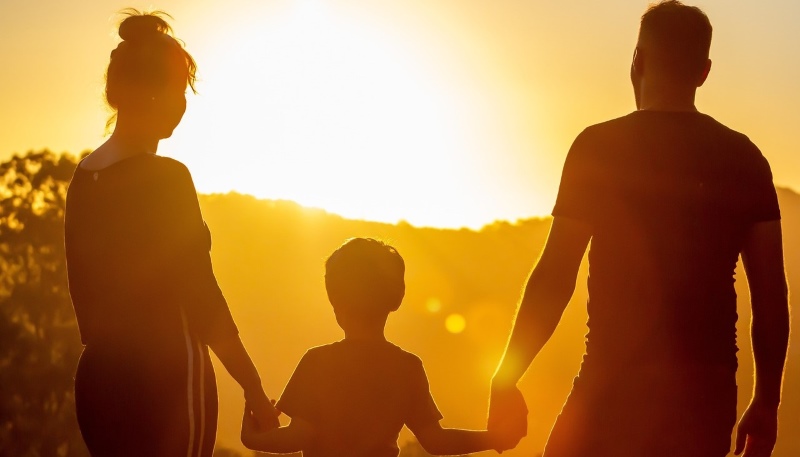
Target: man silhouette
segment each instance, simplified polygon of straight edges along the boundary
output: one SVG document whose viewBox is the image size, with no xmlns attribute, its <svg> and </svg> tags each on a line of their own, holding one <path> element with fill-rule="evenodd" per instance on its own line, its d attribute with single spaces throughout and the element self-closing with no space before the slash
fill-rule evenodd
<svg viewBox="0 0 800 457">
<path fill-rule="evenodd" d="M 787 290 L 783 266 L 780 214 L 769 165 L 750 140 L 695 109 L 695 93 L 710 72 L 711 23 L 701 10 L 671 0 L 651 6 L 643 15 L 630 73 L 638 110 L 629 115 L 587 128 L 577 137 L 566 158 L 551 229 L 541 257 L 529 277 L 505 354 L 493 379 L 488 428 L 515 427 L 524 435 L 526 407 L 516 383 L 552 334 L 572 294 L 579 265 L 590 239 L 586 353 L 569 397 L 548 439 L 544 457 L 615 456 L 723 457 L 729 453 L 736 416 L 736 298 L 733 273 L 740 253 L 750 287 L 755 386 L 751 403 L 739 423 L 735 451 L 749 457 L 769 457 L 777 436 L 777 416 L 789 329 Z"/>
</svg>

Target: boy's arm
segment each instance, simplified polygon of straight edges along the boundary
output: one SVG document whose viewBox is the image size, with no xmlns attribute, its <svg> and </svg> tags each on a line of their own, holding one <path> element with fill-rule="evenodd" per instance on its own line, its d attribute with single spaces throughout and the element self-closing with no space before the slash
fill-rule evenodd
<svg viewBox="0 0 800 457">
<path fill-rule="evenodd" d="M 264 430 L 258 428 L 258 423 L 246 405 L 242 422 L 241 439 L 243 445 L 251 450 L 272 453 L 288 453 L 302 451 L 313 438 L 314 430 L 310 423 L 300 418 L 293 418 L 288 426 Z"/>
<path fill-rule="evenodd" d="M 512 443 L 502 441 L 497 435 L 481 430 L 470 430 L 447 428 L 442 428 L 441 424 L 437 421 L 422 427 L 415 427 L 412 431 L 420 444 L 427 452 L 433 455 L 460 455 L 489 450 L 495 450 L 499 452 L 515 447 L 519 439 L 517 439 Z"/>
</svg>

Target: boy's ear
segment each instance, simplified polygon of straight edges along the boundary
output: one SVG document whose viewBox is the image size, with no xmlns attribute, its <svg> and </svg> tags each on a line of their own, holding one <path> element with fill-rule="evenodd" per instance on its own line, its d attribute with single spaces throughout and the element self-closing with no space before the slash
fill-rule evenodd
<svg viewBox="0 0 800 457">
<path fill-rule="evenodd" d="M 396 304 L 392 307 L 390 309 L 391 312 L 396 311 L 398 310 L 401 304 L 404 297 L 405 291 L 405 287 L 403 287 L 403 288 L 398 297 L 397 296 Z"/>
</svg>

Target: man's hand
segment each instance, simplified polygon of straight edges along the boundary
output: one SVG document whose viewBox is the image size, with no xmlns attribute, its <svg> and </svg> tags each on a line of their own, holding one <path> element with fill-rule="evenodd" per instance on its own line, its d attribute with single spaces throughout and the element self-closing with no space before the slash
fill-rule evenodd
<svg viewBox="0 0 800 457">
<path fill-rule="evenodd" d="M 501 421 L 496 427 L 491 430 L 487 431 L 491 444 L 492 449 L 499 453 L 516 447 L 522 438 L 522 437 L 518 431 L 518 427 L 509 421 Z"/>
<path fill-rule="evenodd" d="M 498 441 L 501 445 L 497 452 L 515 447 L 520 440 L 527 434 L 527 418 L 528 410 L 523 395 L 515 385 L 501 385 L 493 382 L 491 393 L 487 429 Z"/>
<path fill-rule="evenodd" d="M 754 400 L 749 406 L 743 415 L 737 428 L 737 433 L 734 454 L 739 455 L 744 451 L 743 457 L 770 457 L 776 442 L 777 437 L 778 417 L 777 407 L 765 405 L 757 400 Z"/>
<path fill-rule="evenodd" d="M 259 389 L 253 392 L 245 392 L 246 410 L 250 412 L 255 423 L 258 427 L 258 429 L 264 431 L 279 427 L 280 425 L 278 417 L 280 413 L 276 409 L 271 401 L 266 395 L 263 390 Z"/>
</svg>

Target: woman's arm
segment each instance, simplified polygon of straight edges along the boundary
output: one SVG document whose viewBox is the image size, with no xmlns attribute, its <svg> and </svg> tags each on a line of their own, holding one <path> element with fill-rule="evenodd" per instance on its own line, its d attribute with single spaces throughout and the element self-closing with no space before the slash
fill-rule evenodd
<svg viewBox="0 0 800 457">
<path fill-rule="evenodd" d="M 175 281 L 174 287 L 180 294 L 182 307 L 192 332 L 215 353 L 231 376 L 243 388 L 245 398 L 251 406 L 255 417 L 261 427 L 265 429 L 278 427 L 278 414 L 263 390 L 260 377 L 238 334 L 238 330 L 214 274 L 210 256 L 211 240 L 210 233 L 203 220 L 195 188 L 188 170 L 182 163 L 168 159 L 162 159 L 165 168 L 162 208 L 164 222 L 161 235 L 164 267 Z"/>
<path fill-rule="evenodd" d="M 242 423 L 241 438 L 242 443 L 249 449 L 257 451 L 273 453 L 289 453 L 302 451 L 310 442 L 313 437 L 313 426 L 308 422 L 299 418 L 293 418 L 288 426 L 274 428 L 267 430 L 259 427 L 257 422 L 251 411 L 249 402 L 245 407 Z"/>
<path fill-rule="evenodd" d="M 245 399 L 255 420 L 260 428 L 265 430 L 279 427 L 278 413 L 263 390 L 258 372 L 249 355 L 244 347 L 238 334 L 234 334 L 225 338 L 211 342 L 209 346 L 222 363 L 227 371 L 244 390 Z"/>
</svg>

